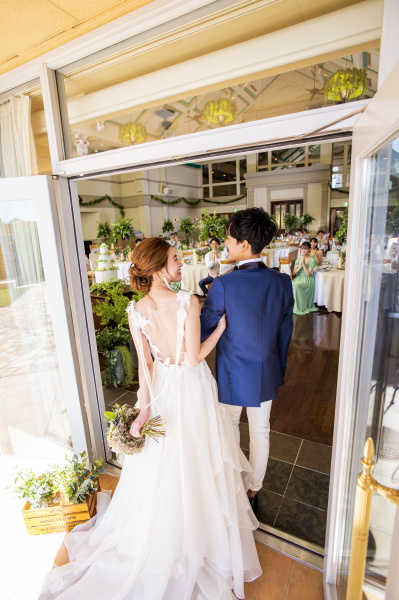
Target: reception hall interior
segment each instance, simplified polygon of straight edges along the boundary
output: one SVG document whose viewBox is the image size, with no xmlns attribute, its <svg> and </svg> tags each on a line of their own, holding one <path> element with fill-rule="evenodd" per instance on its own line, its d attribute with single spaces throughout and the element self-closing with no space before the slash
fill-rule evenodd
<svg viewBox="0 0 399 600">
<path fill-rule="evenodd" d="M 324 550 L 343 296 L 347 214 L 350 174 L 351 140 L 316 143 L 235 155 L 210 161 L 133 171 L 104 177 L 92 177 L 78 182 L 79 207 L 99 360 L 103 383 L 104 410 L 111 410 L 115 404 L 135 404 L 137 388 L 135 373 L 137 358 L 133 345 L 122 338 L 127 324 L 124 308 L 131 299 L 140 297 L 129 289 L 127 281 L 132 252 L 139 239 L 160 235 L 172 240 L 182 261 L 182 287 L 196 293 L 202 306 L 205 297 L 198 283 L 208 275 L 205 259 L 211 237 L 215 236 L 220 240 L 219 251 L 223 252 L 227 218 L 236 211 L 252 206 L 262 207 L 276 220 L 277 234 L 271 245 L 262 251 L 262 260 L 269 268 L 287 272 L 294 281 L 293 270 L 302 242 L 318 235 L 320 264 L 315 272 L 314 312 L 294 315 L 294 328 L 284 385 L 273 405 L 271 416 L 271 441 L 268 468 L 259 497 L 259 518 L 265 531 L 278 531 L 321 555 Z M 249 452 L 248 425 L 244 409 L 241 426 L 241 444 L 245 454 Z M 231 271 L 235 265 L 223 254 L 219 276 Z M 207 359 L 214 374 L 214 352 Z M 108 459 L 118 465 L 115 454 Z M 116 367 L 111 359 L 117 355 Z"/>
</svg>

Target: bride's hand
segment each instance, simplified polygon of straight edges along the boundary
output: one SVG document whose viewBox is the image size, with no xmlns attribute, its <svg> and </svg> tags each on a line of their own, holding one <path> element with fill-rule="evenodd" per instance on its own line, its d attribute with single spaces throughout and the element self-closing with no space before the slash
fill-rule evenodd
<svg viewBox="0 0 399 600">
<path fill-rule="evenodd" d="M 149 411 L 150 413 L 149 407 L 148 407 L 144 409 L 140 409 L 140 412 L 137 418 L 133 422 L 129 431 L 130 435 L 134 437 L 142 437 L 140 433 L 140 431 L 144 424 L 148 421 L 149 417 Z"/>
<path fill-rule="evenodd" d="M 223 332 L 225 330 L 226 326 L 226 317 L 224 313 L 222 317 L 219 321 L 217 325 L 217 328 L 218 330 Z"/>
</svg>

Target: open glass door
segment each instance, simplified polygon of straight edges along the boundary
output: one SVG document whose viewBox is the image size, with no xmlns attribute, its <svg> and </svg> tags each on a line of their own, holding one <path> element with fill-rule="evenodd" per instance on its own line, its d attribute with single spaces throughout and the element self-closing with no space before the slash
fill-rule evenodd
<svg viewBox="0 0 399 600">
<path fill-rule="evenodd" d="M 375 447 L 375 461 L 374 476 L 380 484 L 399 489 L 399 368 L 399 113 L 397 107 L 399 66 L 398 64 L 354 127 L 353 144 L 354 163 L 352 185 L 353 193 L 350 200 L 348 239 L 348 288 L 345 293 L 346 316 L 343 325 L 343 349 L 340 360 L 339 402 L 335 428 L 335 450 L 332 485 L 330 493 L 328 560 L 325 584 L 336 583 L 335 595 L 326 594 L 328 598 L 345 599 L 349 557 L 350 553 L 356 479 L 360 470 L 364 443 L 369 436 L 373 439 Z M 398 540 L 393 536 L 396 507 L 375 494 L 372 504 L 365 581 L 374 590 L 385 590 L 389 571 L 393 568 L 392 559 Z"/>
<path fill-rule="evenodd" d="M 0 403 L 1 407 L 0 452 L 1 456 L 16 457 L 20 466 L 22 459 L 41 459 L 62 458 L 68 450 L 82 451 L 88 449 L 84 412 L 80 404 L 81 392 L 78 380 L 68 297 L 66 286 L 53 187 L 50 176 L 0 179 L 0 333 L 1 337 L 0 370 Z"/>
</svg>

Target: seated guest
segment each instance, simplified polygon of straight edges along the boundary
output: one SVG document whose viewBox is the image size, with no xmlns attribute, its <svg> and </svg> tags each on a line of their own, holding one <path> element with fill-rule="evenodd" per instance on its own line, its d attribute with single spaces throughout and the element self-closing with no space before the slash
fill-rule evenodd
<svg viewBox="0 0 399 600">
<path fill-rule="evenodd" d="M 315 283 L 313 273 L 313 269 L 318 265 L 315 257 L 310 255 L 311 247 L 309 242 L 304 241 L 300 249 L 301 253 L 301 257 L 296 260 L 293 273 L 297 277 L 292 281 L 293 288 L 293 292 L 295 303 L 293 313 L 299 315 L 303 315 L 319 310 L 314 306 Z"/>
<path fill-rule="evenodd" d="M 218 238 L 212 237 L 210 244 L 212 250 L 205 255 L 205 264 L 208 270 L 208 276 L 200 281 L 198 285 L 206 296 L 208 292 L 206 285 L 211 284 L 214 278 L 218 276 L 220 272 L 220 265 L 221 255 L 218 250 L 219 242 Z"/>
<path fill-rule="evenodd" d="M 318 265 L 320 265 L 322 261 L 322 257 L 323 255 L 322 250 L 318 250 L 318 240 L 315 236 L 310 239 L 310 245 L 311 247 L 310 252 L 310 256 L 314 256 L 316 260 Z"/>
<path fill-rule="evenodd" d="M 322 230 L 317 231 L 318 247 L 322 252 L 324 257 L 329 249 L 328 240 L 328 234 L 327 234 Z"/>
<path fill-rule="evenodd" d="M 172 233 L 171 235 L 171 239 L 169 243 L 171 244 L 173 248 L 178 249 L 180 249 L 181 244 L 180 243 L 179 239 L 176 233 Z"/>
</svg>

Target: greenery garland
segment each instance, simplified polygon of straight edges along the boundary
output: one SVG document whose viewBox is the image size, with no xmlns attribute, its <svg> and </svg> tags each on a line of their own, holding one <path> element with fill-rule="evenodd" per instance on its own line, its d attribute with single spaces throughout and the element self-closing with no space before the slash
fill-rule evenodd
<svg viewBox="0 0 399 600">
<path fill-rule="evenodd" d="M 201 198 L 197 200 L 190 201 L 182 197 L 175 200 L 167 201 L 163 200 L 163 199 L 153 195 L 151 195 L 151 198 L 161 204 L 168 206 L 173 206 L 183 202 L 189 206 L 193 207 L 198 206 L 200 202 L 203 202 L 211 204 L 221 205 L 225 205 L 236 202 L 244 198 L 248 195 L 246 193 L 236 198 L 224 201 L 217 201 L 204 198 Z"/>
<path fill-rule="evenodd" d="M 99 204 L 105 201 L 108 201 L 113 207 L 118 208 L 120 212 L 123 218 L 125 214 L 125 210 L 123 206 L 113 201 L 111 197 L 107 195 L 87 202 L 83 202 L 83 198 L 79 195 L 79 200 L 80 206 L 86 206 L 84 207 L 93 206 Z"/>
<path fill-rule="evenodd" d="M 331 187 L 331 183 L 329 182 L 328 184 L 330 188 L 332 191 L 336 191 L 343 194 L 349 195 L 349 190 L 345 190 L 340 188 L 333 188 Z"/>
</svg>

